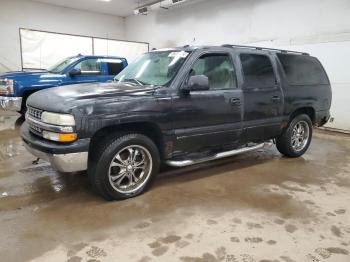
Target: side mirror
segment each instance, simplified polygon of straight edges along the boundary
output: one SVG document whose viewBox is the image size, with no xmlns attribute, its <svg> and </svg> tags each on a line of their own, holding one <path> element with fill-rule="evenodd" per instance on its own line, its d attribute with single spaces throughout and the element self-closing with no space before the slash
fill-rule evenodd
<svg viewBox="0 0 350 262">
<path fill-rule="evenodd" d="M 69 76 L 73 77 L 79 75 L 83 74 L 82 73 L 80 69 L 73 69 L 69 72 Z"/>
<path fill-rule="evenodd" d="M 194 76 L 191 76 L 188 81 L 186 85 L 183 88 L 183 90 L 187 92 L 196 91 L 205 91 L 210 89 L 208 76 L 203 75 L 198 75 Z"/>
</svg>

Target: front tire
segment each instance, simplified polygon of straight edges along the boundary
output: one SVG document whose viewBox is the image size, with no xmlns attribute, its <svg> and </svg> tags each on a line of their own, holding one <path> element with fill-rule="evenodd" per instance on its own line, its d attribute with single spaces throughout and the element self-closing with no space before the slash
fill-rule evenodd
<svg viewBox="0 0 350 262">
<path fill-rule="evenodd" d="M 309 147 L 312 138 L 313 128 L 311 120 L 309 116 L 305 114 L 302 114 L 297 116 L 289 123 L 287 128 L 280 137 L 276 138 L 276 146 L 279 152 L 285 156 L 293 158 L 302 156 L 306 152 Z"/>
<path fill-rule="evenodd" d="M 153 141 L 149 138 L 141 134 L 133 133 L 128 133 L 124 134 L 120 134 L 113 138 L 103 141 L 98 145 L 96 150 L 90 160 L 88 173 L 90 182 L 95 190 L 107 200 L 121 200 L 137 196 L 145 192 L 151 185 L 159 171 L 160 161 L 159 151 Z"/>
</svg>

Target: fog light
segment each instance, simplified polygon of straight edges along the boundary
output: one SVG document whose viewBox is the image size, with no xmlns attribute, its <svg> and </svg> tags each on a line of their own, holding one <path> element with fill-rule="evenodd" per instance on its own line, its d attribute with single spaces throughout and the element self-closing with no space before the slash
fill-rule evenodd
<svg viewBox="0 0 350 262">
<path fill-rule="evenodd" d="M 77 134 L 75 133 L 63 134 L 51 132 L 45 131 L 43 131 L 42 134 L 44 138 L 50 140 L 60 142 L 72 142 L 76 140 L 77 138 Z"/>
</svg>

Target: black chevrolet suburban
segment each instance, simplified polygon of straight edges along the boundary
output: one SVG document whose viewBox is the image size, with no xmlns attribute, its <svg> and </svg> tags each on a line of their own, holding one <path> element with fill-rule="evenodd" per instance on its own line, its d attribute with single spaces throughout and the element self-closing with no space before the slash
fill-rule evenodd
<svg viewBox="0 0 350 262">
<path fill-rule="evenodd" d="M 54 88 L 37 92 L 28 99 L 26 121 L 21 128 L 21 136 L 27 149 L 34 155 L 48 161 L 60 172 L 72 172 L 86 170 L 90 181 L 95 190 L 107 200 L 124 199 L 138 195 L 146 191 L 152 183 L 162 163 L 172 166 L 181 167 L 229 156 L 261 148 L 274 141 L 279 151 L 287 157 L 298 157 L 304 154 L 311 142 L 313 126 L 323 126 L 330 118 L 331 90 L 329 79 L 319 60 L 305 53 L 247 46 L 225 45 L 221 46 L 193 47 L 187 46 L 179 48 L 157 50 L 144 54 L 117 75 L 112 83 L 94 83 Z"/>
</svg>

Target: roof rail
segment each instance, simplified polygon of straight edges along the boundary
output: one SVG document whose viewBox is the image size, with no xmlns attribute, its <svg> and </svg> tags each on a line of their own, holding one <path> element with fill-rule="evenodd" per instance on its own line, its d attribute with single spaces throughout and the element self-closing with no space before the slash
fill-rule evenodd
<svg viewBox="0 0 350 262">
<path fill-rule="evenodd" d="M 238 45 L 224 44 L 226 45 L 222 45 L 222 47 L 235 48 L 246 48 L 250 49 L 261 50 L 274 51 L 284 53 L 291 53 L 305 55 L 309 55 L 308 53 L 302 52 L 292 51 L 279 49 L 269 48 L 262 47 L 250 46 Z"/>
</svg>

